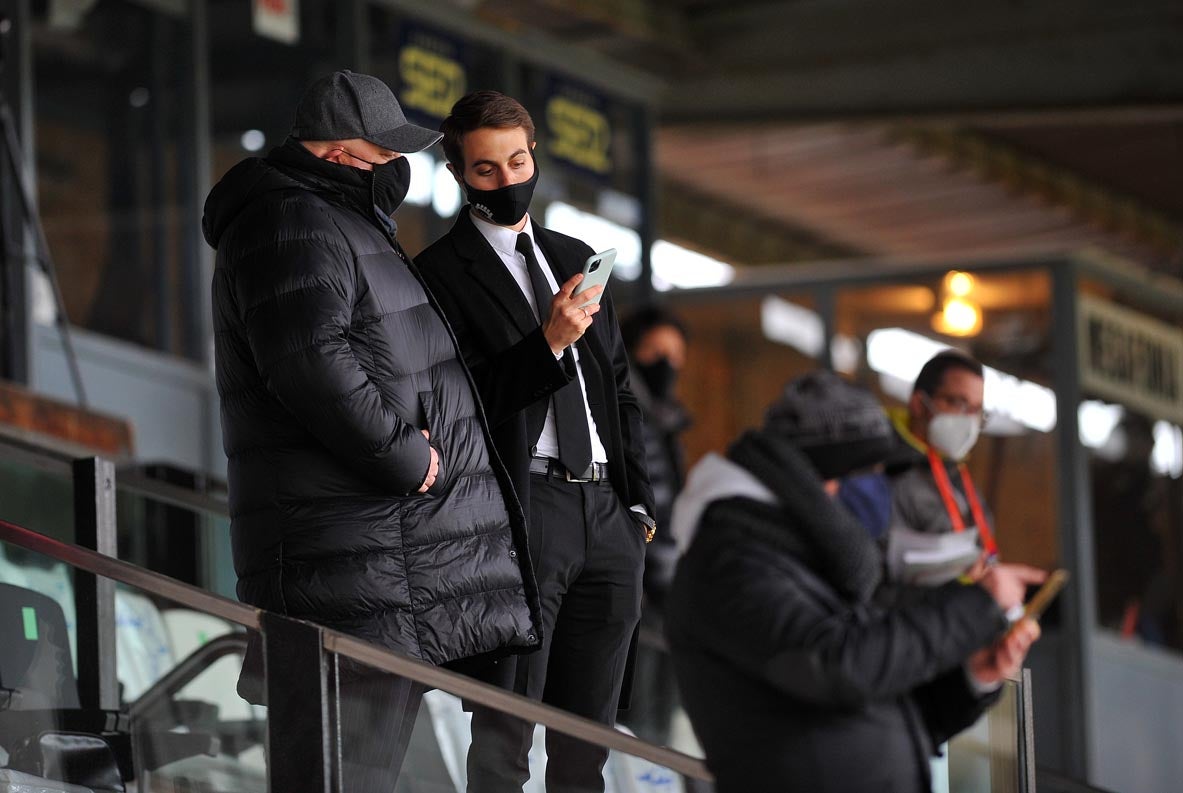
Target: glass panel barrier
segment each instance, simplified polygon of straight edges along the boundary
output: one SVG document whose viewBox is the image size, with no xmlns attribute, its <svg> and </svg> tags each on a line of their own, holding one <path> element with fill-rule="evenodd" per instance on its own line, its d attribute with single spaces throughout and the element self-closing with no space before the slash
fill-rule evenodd
<svg viewBox="0 0 1183 793">
<path fill-rule="evenodd" d="M 185 608 L 164 609 L 162 616 L 170 631 L 171 649 L 180 660 L 129 705 L 131 736 L 139 791 L 199 790 L 262 793 L 267 790 L 265 743 L 267 708 L 244 701 L 235 690 L 247 642 L 246 632 L 228 625 L 218 618 Z"/>
<path fill-rule="evenodd" d="M 260 702 L 269 688 L 266 674 L 258 673 L 253 690 L 242 689 L 238 679 L 256 615 L 250 609 L 124 562 L 60 543 L 0 520 L 0 544 L 23 547 L 39 567 L 106 572 L 115 583 L 113 618 L 99 628 L 114 633 L 119 699 L 112 710 L 82 709 L 78 677 L 68 658 L 70 639 L 61 603 L 32 587 L 3 582 L 0 619 L 4 636 L 19 640 L 0 642 L 0 782 L 56 792 L 108 789 L 121 779 L 139 791 L 262 791 L 268 789 L 267 744 L 275 751 L 277 767 L 299 753 L 327 756 L 331 770 L 346 773 L 344 790 L 367 790 L 367 783 L 347 784 L 359 766 L 388 776 L 400 733 L 412 749 L 399 777 L 398 790 L 464 790 L 471 718 L 460 705 L 461 697 L 547 725 L 552 737 L 576 734 L 607 756 L 608 790 L 689 789 L 673 786 L 682 773 L 709 780 L 701 762 L 445 671 L 412 661 L 356 640 L 279 617 L 267 616 L 267 638 L 283 622 L 297 627 L 294 640 L 283 632 L 261 642 L 284 650 L 277 686 L 288 718 L 281 724 L 268 724 L 268 709 L 242 701 L 239 690 Z M 335 670 L 326 676 L 331 729 L 321 719 L 316 668 Z M 336 736 L 339 724 L 342 744 L 329 737 L 319 753 L 309 749 L 308 736 Z M 534 748 L 535 761 L 545 765 L 544 740 Z M 311 676 L 298 668 L 312 656 Z M 332 675 L 341 666 L 340 686 Z M 412 682 L 392 670 L 405 670 Z"/>
<path fill-rule="evenodd" d="M 229 521 L 224 502 L 204 496 L 192 474 L 172 468 L 155 467 L 130 471 L 121 470 L 116 478 L 117 498 L 118 557 L 135 564 L 229 598 L 234 598 L 236 581 L 230 553 Z M 189 480 L 185 485 L 177 480 Z"/>
<path fill-rule="evenodd" d="M 0 517 L 27 526 L 47 535 L 64 540 L 71 540 L 74 535 L 74 519 L 72 499 L 72 481 L 69 467 L 63 462 L 56 465 L 38 465 L 28 460 L 26 456 L 18 453 L 10 454 L 8 448 L 0 444 Z"/>
<path fill-rule="evenodd" d="M 0 761 L 0 780 L 73 793 L 102 787 L 105 779 L 136 780 L 135 791 L 262 791 L 268 789 L 267 744 L 278 769 L 298 757 L 323 756 L 331 776 L 342 775 L 340 790 L 465 791 L 472 769 L 506 765 L 502 731 L 489 726 L 507 722 L 534 739 L 524 761 L 531 778 L 524 790 L 544 790 L 549 756 L 591 754 L 603 760 L 607 791 L 699 791 L 711 779 L 699 759 L 633 738 L 626 723 L 614 730 L 348 637 L 264 613 L 262 642 L 272 654 L 270 683 L 259 662 L 245 687 L 239 679 L 257 615 L 251 609 L 124 562 L 66 545 L 0 521 L 0 544 L 20 545 L 35 567 L 106 572 L 115 583 L 113 619 L 101 628 L 113 632 L 119 705 L 110 711 L 80 707 L 79 676 L 69 662 L 70 638 L 60 592 L 4 580 L 0 590 Z M 1029 765 L 1027 706 L 1020 685 L 1006 684 L 1000 700 L 979 725 L 951 742 L 943 790 L 1026 791 Z M 256 703 L 273 694 L 277 723 L 268 723 L 269 709 L 243 701 L 240 690 Z M 474 716 L 465 701 L 478 707 L 478 748 L 471 758 Z M 569 763 L 548 766 L 552 777 L 570 773 Z M 63 731 L 83 738 L 53 741 Z M 74 762 L 83 748 L 90 752 L 85 762 Z"/>
<path fill-rule="evenodd" d="M 627 748 L 610 748 L 594 738 L 584 742 L 572 735 L 578 728 L 565 729 L 537 724 L 533 727 L 499 709 L 467 706 L 463 698 L 440 687 L 424 692 L 423 686 L 404 677 L 371 669 L 339 656 L 340 682 L 338 692 L 342 790 L 393 790 L 398 792 L 463 793 L 468 787 L 471 774 L 517 773 L 528 777 L 521 786 L 525 793 L 541 793 L 559 781 L 567 782 L 568 789 L 580 789 L 581 782 L 594 789 L 594 780 L 571 775 L 574 767 L 593 768 L 601 762 L 606 793 L 637 793 L 660 790 L 675 793 L 695 789 L 696 780 Z M 523 763 L 512 763 L 506 744 L 521 734 L 531 741 Z M 582 763 L 563 762 L 552 766 L 553 758 L 593 758 Z M 623 725 L 616 730 L 624 741 L 633 736 Z M 564 713 L 563 720 L 590 724 Z"/>
<path fill-rule="evenodd" d="M 234 689 L 246 645 L 246 630 L 231 621 L 122 582 L 115 585 L 114 623 L 99 627 L 114 633 L 118 707 L 110 710 L 85 707 L 76 666 L 69 661 L 77 629 L 65 619 L 73 610 L 73 570 L 59 559 L 8 543 L 0 543 L 5 555 L 23 562 L 5 570 L 0 586 L 0 714 L 0 789 L 75 792 L 116 789 L 114 782 L 136 780 L 135 790 L 266 791 L 263 739 L 266 733 L 266 709 L 242 701 Z M 23 570 L 41 571 L 39 575 L 18 575 Z"/>
<path fill-rule="evenodd" d="M 934 791 L 955 791 L 959 793 L 1021 793 L 1028 790 L 1024 759 L 1026 742 L 1023 724 L 1024 700 L 1022 681 L 1006 680 L 998 701 L 972 726 L 949 741 L 944 762 L 934 763 Z"/>
</svg>

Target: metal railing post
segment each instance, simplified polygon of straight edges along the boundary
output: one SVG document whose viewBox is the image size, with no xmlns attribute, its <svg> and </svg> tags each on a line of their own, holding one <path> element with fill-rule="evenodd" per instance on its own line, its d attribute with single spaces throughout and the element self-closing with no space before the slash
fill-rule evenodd
<svg viewBox="0 0 1183 793">
<path fill-rule="evenodd" d="M 314 624 L 263 611 L 260 616 L 264 650 L 265 681 L 268 711 L 268 791 L 318 791 L 322 793 L 339 793 L 340 744 L 337 732 L 336 656 L 325 653 L 323 629 Z"/>
<path fill-rule="evenodd" d="M 82 709 L 118 709 L 119 703 L 115 648 L 115 590 L 113 581 L 75 568 L 74 583 L 77 627 L 78 691 Z M 117 557 L 115 468 L 111 461 L 97 457 L 76 460 L 72 463 L 75 534 L 75 544 L 113 558 Z"/>
</svg>

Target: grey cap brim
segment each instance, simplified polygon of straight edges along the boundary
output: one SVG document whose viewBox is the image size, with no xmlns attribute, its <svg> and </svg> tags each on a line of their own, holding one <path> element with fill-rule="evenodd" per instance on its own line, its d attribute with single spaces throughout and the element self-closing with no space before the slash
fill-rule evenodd
<svg viewBox="0 0 1183 793">
<path fill-rule="evenodd" d="M 422 151 L 439 142 L 444 137 L 442 133 L 409 123 L 380 133 L 359 136 L 363 139 L 388 150 L 403 153 L 410 153 Z"/>
</svg>

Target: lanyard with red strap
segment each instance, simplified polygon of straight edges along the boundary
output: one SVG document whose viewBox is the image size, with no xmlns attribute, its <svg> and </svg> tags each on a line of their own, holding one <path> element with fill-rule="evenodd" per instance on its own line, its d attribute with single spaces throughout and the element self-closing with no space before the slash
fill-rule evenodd
<svg viewBox="0 0 1183 793">
<path fill-rule="evenodd" d="M 935 483 L 941 496 L 955 532 L 959 533 L 964 531 L 966 527 L 959 507 L 955 499 L 952 486 L 943 462 L 935 449 L 929 447 L 927 454 Z M 969 505 L 984 549 L 990 557 L 996 557 L 998 553 L 997 546 L 972 482 L 968 469 L 963 463 L 958 463 L 958 469 Z"/>
</svg>

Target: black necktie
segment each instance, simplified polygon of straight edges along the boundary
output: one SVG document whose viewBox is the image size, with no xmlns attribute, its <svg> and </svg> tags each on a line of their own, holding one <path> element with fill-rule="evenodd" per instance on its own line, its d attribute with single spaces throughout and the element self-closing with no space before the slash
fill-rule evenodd
<svg viewBox="0 0 1183 793">
<path fill-rule="evenodd" d="M 580 383 L 577 377 L 552 394 L 559 447 L 559 460 L 574 476 L 581 476 L 590 466 L 592 455 L 589 427 Z M 554 293 L 542 270 L 535 254 L 531 237 L 525 232 L 518 234 L 516 247 L 525 260 L 540 320 L 544 320 L 548 315 Z M 573 351 L 569 346 L 564 352 L 564 357 L 570 371 L 576 370 Z"/>
</svg>

